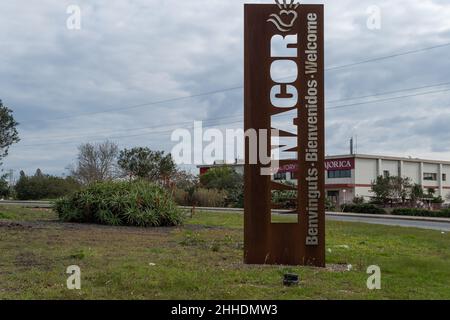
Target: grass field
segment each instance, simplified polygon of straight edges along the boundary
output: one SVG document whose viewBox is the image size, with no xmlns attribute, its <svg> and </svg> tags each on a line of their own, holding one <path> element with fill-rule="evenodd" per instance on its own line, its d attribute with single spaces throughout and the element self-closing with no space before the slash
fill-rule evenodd
<svg viewBox="0 0 450 320">
<path fill-rule="evenodd" d="M 60 223 L 53 212 L 43 209 L 27 209 L 15 207 L 0 207 L 0 299 L 414 299 L 450 299 L 450 234 L 436 231 L 353 223 L 327 222 L 327 269 L 303 267 L 271 266 L 251 266 L 242 264 L 243 248 L 242 214 L 199 212 L 182 227 L 146 229 Z M 366 286 L 366 268 L 371 265 L 379 265 L 382 272 L 382 290 L 369 291 Z M 77 265 L 81 267 L 82 289 L 73 291 L 66 288 L 66 268 L 71 265 Z M 283 287 L 281 278 L 285 272 L 294 272 L 300 274 L 301 282 L 299 287 Z M 347 271 L 347 264 L 353 265 L 351 271 Z"/>
</svg>

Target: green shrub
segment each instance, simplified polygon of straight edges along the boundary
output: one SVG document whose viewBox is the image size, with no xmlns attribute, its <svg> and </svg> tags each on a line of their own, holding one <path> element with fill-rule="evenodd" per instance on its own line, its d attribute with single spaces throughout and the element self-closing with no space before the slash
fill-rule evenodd
<svg viewBox="0 0 450 320">
<path fill-rule="evenodd" d="M 386 214 L 385 210 L 376 206 L 372 204 L 348 204 L 343 206 L 343 210 L 344 212 L 357 213 L 378 214 Z"/>
<path fill-rule="evenodd" d="M 440 215 L 441 213 L 440 217 L 446 217 L 450 218 L 450 208 L 446 208 L 448 209 L 444 209 L 440 210 Z"/>
<path fill-rule="evenodd" d="M 325 198 L 325 210 L 328 211 L 335 211 L 336 209 L 336 207 L 333 201 L 329 198 Z"/>
<path fill-rule="evenodd" d="M 364 197 L 362 196 L 357 196 L 355 197 L 354 197 L 352 201 L 354 203 L 352 204 L 360 205 L 365 203 Z"/>
<path fill-rule="evenodd" d="M 60 220 L 68 222 L 77 222 L 94 223 L 112 225 L 124 225 L 148 227 L 157 226 L 172 226 L 181 224 L 183 221 L 183 215 L 168 192 L 159 186 L 145 181 L 136 181 L 132 182 L 107 182 L 97 183 L 90 186 L 69 196 L 57 200 L 54 204 L 54 210 L 58 213 Z"/>
<path fill-rule="evenodd" d="M 244 206 L 244 188 L 243 184 L 244 183 L 240 184 L 235 188 L 227 191 L 227 195 L 226 204 L 229 207 L 239 208 L 243 208 Z"/>
<path fill-rule="evenodd" d="M 398 209 L 394 209 L 391 214 L 393 215 L 410 216 L 429 216 L 431 213 L 431 211 L 426 209 L 410 208 L 396 208 Z"/>
<path fill-rule="evenodd" d="M 227 192 L 223 190 L 209 189 L 199 188 L 194 191 L 193 196 L 193 204 L 197 206 L 204 207 L 224 207 L 227 197 Z"/>
<path fill-rule="evenodd" d="M 381 200 L 374 198 L 373 198 L 367 203 L 378 206 L 383 206 L 384 204 L 385 203 Z"/>
<path fill-rule="evenodd" d="M 276 190 L 272 191 L 272 203 L 277 205 L 280 209 L 289 209 L 296 208 L 297 206 L 297 191 L 291 190 Z"/>
<path fill-rule="evenodd" d="M 450 217 L 450 209 L 445 209 L 438 211 L 433 211 L 425 209 L 411 208 L 399 208 L 392 211 L 392 215 L 411 216 L 435 217 Z"/>
<path fill-rule="evenodd" d="M 431 203 L 438 204 L 443 204 L 445 201 L 441 198 L 443 197 L 439 196 L 437 197 L 433 197 L 432 201 L 431 202 Z"/>
</svg>

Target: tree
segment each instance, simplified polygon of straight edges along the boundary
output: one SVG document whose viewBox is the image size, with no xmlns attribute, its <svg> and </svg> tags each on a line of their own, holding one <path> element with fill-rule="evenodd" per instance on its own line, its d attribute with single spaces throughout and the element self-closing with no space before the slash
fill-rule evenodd
<svg viewBox="0 0 450 320">
<path fill-rule="evenodd" d="M 153 151 L 146 147 L 137 147 L 129 150 L 125 149 L 121 151 L 118 160 L 119 167 L 123 170 L 124 174 L 130 178 L 130 180 L 134 178 L 140 178 L 152 181 L 162 182 L 167 184 L 171 177 L 176 171 L 176 166 L 170 153 L 165 156 L 164 151 Z"/>
<path fill-rule="evenodd" d="M 204 174 L 200 177 L 200 181 L 203 186 L 209 189 L 227 190 L 231 190 L 237 188 L 239 184 L 243 183 L 243 179 L 241 175 L 234 171 L 231 167 L 227 166 L 223 166 L 221 167 L 211 168 Z"/>
<path fill-rule="evenodd" d="M 412 186 L 411 187 L 410 179 L 397 176 L 378 176 L 376 180 L 372 182 L 372 186 L 371 190 L 375 195 L 376 200 L 385 204 L 389 202 L 396 201 L 401 201 L 403 204 L 410 195 Z"/>
<path fill-rule="evenodd" d="M 118 176 L 117 163 L 117 159 L 119 151 L 117 143 L 106 141 L 98 144 L 93 144 L 89 143 L 83 144 L 78 147 L 79 151 L 75 167 L 69 168 L 71 175 L 83 184 L 90 184 L 95 182 L 99 182 L 111 180 Z"/>
<path fill-rule="evenodd" d="M 403 205 L 408 198 L 414 205 L 419 200 L 423 198 L 424 194 L 422 186 L 418 184 L 411 184 L 411 179 L 406 177 L 390 176 L 384 177 L 380 176 L 372 183 L 372 192 L 376 194 L 376 199 L 384 204 L 395 201 L 397 202 L 401 201 Z"/>
<path fill-rule="evenodd" d="M 18 124 L 15 120 L 12 114 L 12 110 L 7 107 L 3 105 L 2 101 L 0 99 L 0 165 L 2 159 L 8 155 L 9 148 L 11 145 L 20 141 L 18 134 L 17 128 Z"/>
<path fill-rule="evenodd" d="M 420 201 L 423 197 L 424 199 L 424 193 L 422 185 L 416 183 L 411 186 L 410 195 L 410 199 L 414 206 L 415 205 L 416 205 L 418 201 Z"/>
<path fill-rule="evenodd" d="M 385 204 L 389 201 L 390 189 L 390 180 L 389 176 L 387 177 L 382 176 L 378 176 L 375 181 L 372 182 L 371 190 L 375 195 L 376 200 Z"/>
<path fill-rule="evenodd" d="M 0 177 L 0 197 L 3 198 L 8 197 L 10 194 L 10 187 L 6 179 L 8 175 L 6 174 L 5 174 Z"/>
<path fill-rule="evenodd" d="M 171 193 L 174 198 L 178 204 L 183 205 L 193 205 L 195 201 L 194 198 L 195 192 L 198 185 L 198 176 L 183 170 L 177 170 L 171 177 L 170 181 Z"/>
<path fill-rule="evenodd" d="M 409 196 L 411 187 L 410 178 L 406 177 L 392 176 L 389 177 L 389 198 L 396 201 L 401 200 L 402 204 L 403 203 L 405 202 L 407 197 Z"/>
<path fill-rule="evenodd" d="M 186 191 L 193 190 L 191 189 L 195 188 L 198 183 L 198 177 L 195 175 L 190 173 L 183 170 L 180 170 L 175 172 L 172 176 L 171 181 L 173 185 L 174 186 L 179 189 Z"/>
<path fill-rule="evenodd" d="M 433 198 L 434 198 L 434 196 L 436 192 L 437 191 L 433 188 L 428 188 L 427 191 L 428 194 L 427 195 L 428 197 Z"/>
<path fill-rule="evenodd" d="M 73 177 L 62 178 L 43 174 L 41 170 L 37 170 L 34 176 L 27 176 L 25 173 L 21 174 L 19 179 L 14 188 L 16 192 L 16 195 L 19 200 L 29 200 L 54 199 L 69 194 L 80 189 L 80 185 Z"/>
<path fill-rule="evenodd" d="M 43 175 L 43 174 L 40 168 L 38 168 L 35 173 L 35 176 L 38 177 L 42 177 Z"/>
<path fill-rule="evenodd" d="M 226 204 L 231 205 L 238 207 L 243 207 L 244 194 L 243 189 L 243 176 L 234 171 L 232 167 L 226 166 L 211 168 L 204 174 L 200 178 L 200 183 L 205 187 L 209 189 L 213 189 L 222 190 L 226 191 L 227 195 Z"/>
</svg>

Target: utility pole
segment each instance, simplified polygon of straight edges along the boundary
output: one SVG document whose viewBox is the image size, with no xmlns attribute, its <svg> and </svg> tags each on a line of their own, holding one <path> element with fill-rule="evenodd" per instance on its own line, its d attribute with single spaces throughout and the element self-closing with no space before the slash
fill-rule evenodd
<svg viewBox="0 0 450 320">
<path fill-rule="evenodd" d="M 9 185 L 10 187 L 13 186 L 14 180 L 14 169 L 10 169 L 9 172 Z"/>
</svg>

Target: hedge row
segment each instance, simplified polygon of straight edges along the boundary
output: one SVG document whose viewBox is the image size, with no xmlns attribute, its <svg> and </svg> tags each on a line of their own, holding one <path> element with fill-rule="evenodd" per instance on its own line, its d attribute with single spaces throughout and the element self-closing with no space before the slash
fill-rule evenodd
<svg viewBox="0 0 450 320">
<path fill-rule="evenodd" d="M 424 209 L 410 208 L 398 208 L 400 209 L 395 209 L 392 211 L 392 215 L 411 216 L 415 216 L 434 217 L 450 217 L 450 209 L 446 209 L 438 211 L 432 211 Z"/>
<path fill-rule="evenodd" d="M 356 213 L 377 214 L 386 214 L 386 212 L 384 209 L 380 208 L 375 205 L 371 204 L 348 204 L 343 207 L 343 212 Z"/>
<path fill-rule="evenodd" d="M 435 217 L 439 217 L 450 218 L 450 209 L 445 209 L 438 211 L 433 211 L 425 209 L 411 208 L 396 208 L 391 213 L 392 215 L 407 216 L 412 216 Z M 348 204 L 343 207 L 343 212 L 355 213 L 378 214 L 388 214 L 385 210 L 372 204 Z"/>
</svg>

